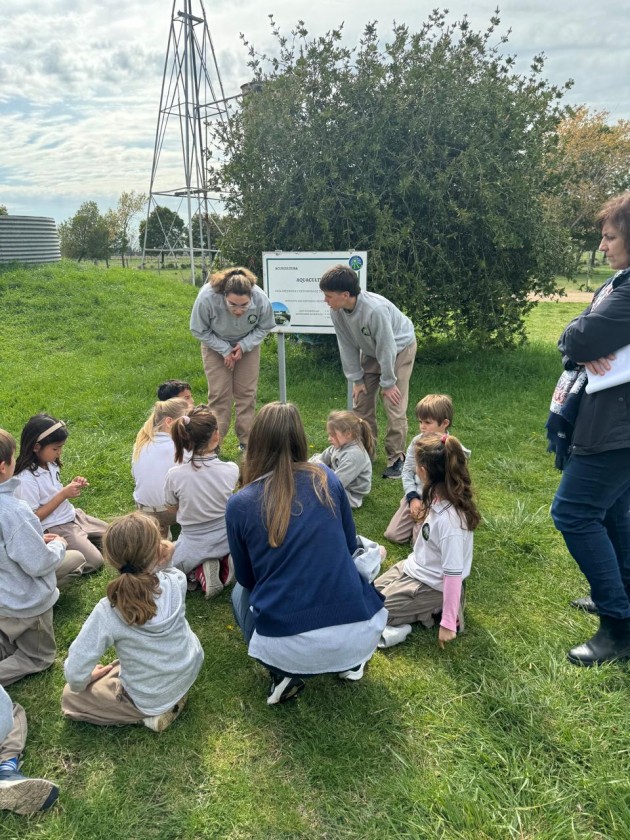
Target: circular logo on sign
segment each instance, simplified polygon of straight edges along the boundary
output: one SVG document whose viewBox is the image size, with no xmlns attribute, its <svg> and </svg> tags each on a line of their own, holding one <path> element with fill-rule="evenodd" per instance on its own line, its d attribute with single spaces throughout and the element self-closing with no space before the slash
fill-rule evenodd
<svg viewBox="0 0 630 840">
<path fill-rule="evenodd" d="M 423 526 L 422 527 L 422 531 L 421 531 L 423 539 L 426 541 L 428 541 L 430 533 L 430 528 L 429 524 L 425 522 Z"/>
<path fill-rule="evenodd" d="M 361 256 L 357 255 L 353 255 L 349 260 L 349 264 L 352 269 L 356 271 L 360 270 L 363 265 L 363 260 Z"/>
<path fill-rule="evenodd" d="M 257 319 L 257 315 L 253 314 L 250 314 L 248 317 L 248 323 L 252 324 L 256 323 Z"/>
</svg>

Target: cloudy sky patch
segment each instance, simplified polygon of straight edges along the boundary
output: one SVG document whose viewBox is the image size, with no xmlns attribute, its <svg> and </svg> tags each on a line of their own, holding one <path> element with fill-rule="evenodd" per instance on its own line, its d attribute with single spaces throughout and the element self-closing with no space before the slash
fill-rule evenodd
<svg viewBox="0 0 630 840">
<path fill-rule="evenodd" d="M 96 199 L 102 212 L 114 205 L 124 190 L 148 191 L 163 69 L 173 4 L 170 0 L 109 0 L 104 5 L 90 0 L 30 0 L 29 4 L 5 0 L 0 38 L 0 201 L 14 214 L 51 215 L 59 222 L 74 214 L 83 201 Z M 517 72 L 526 72 L 535 54 L 546 54 L 545 76 L 560 86 L 570 77 L 576 82 L 564 101 L 610 112 L 611 119 L 630 118 L 629 53 L 625 40 L 630 20 L 630 10 L 610 0 L 555 0 L 508 1 L 502 4 L 495 42 L 512 29 L 505 51 L 517 56 Z M 242 31 L 259 52 L 276 52 L 276 43 L 269 30 L 269 12 L 287 36 L 300 18 L 304 20 L 311 35 L 318 36 L 345 21 L 344 32 L 349 44 L 355 44 L 366 22 L 376 20 L 382 41 L 389 39 L 394 19 L 417 31 L 435 6 L 434 0 L 425 5 L 405 0 L 367 0 L 351 6 L 340 0 L 321 0 L 316 4 L 299 0 L 281 0 L 270 5 L 256 0 L 222 0 L 205 6 L 227 96 L 239 93 L 239 86 L 250 78 L 247 53 L 238 36 Z M 474 29 L 486 30 L 497 2 L 455 0 L 447 4 L 452 22 L 467 14 Z M 167 147 L 160 161 L 161 181 L 175 187 L 184 181 L 180 153 Z"/>
</svg>

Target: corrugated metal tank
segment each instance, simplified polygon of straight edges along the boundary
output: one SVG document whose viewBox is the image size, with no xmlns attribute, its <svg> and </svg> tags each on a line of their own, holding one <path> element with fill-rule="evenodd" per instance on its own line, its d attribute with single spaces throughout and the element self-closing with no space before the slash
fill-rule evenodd
<svg viewBox="0 0 630 840">
<path fill-rule="evenodd" d="M 0 263 L 18 262 L 27 263 L 45 263 L 61 260 L 59 237 L 56 222 L 51 218 L 43 217 L 8 215 L 0 215 Z"/>
</svg>

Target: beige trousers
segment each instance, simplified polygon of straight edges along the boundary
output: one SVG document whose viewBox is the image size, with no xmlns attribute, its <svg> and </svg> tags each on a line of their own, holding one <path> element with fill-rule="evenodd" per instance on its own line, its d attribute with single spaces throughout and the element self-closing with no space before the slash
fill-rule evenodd
<svg viewBox="0 0 630 840">
<path fill-rule="evenodd" d="M 103 566 L 103 558 L 99 549 L 94 543 L 99 543 L 108 526 L 107 522 L 88 515 L 82 510 L 77 507 L 75 521 L 53 526 L 45 532 L 57 534 L 65 538 L 68 544 L 68 548 L 81 552 L 85 559 L 85 566 L 82 573 L 95 572 Z"/>
<path fill-rule="evenodd" d="M 53 611 L 52 607 L 41 615 L 29 618 L 18 618 L 0 617 L 0 684 L 5 687 L 27 675 L 40 672 L 51 666 L 55 660 L 56 646 L 53 625 Z"/>
<path fill-rule="evenodd" d="M 73 720 L 83 721 L 98 725 L 121 725 L 136 724 L 142 721 L 145 716 L 135 705 L 123 687 L 119 677 L 120 673 L 120 666 L 119 661 L 115 660 L 111 671 L 90 683 L 82 692 L 73 692 L 66 683 L 63 692 L 61 702 L 61 708 L 64 716 Z"/>
<path fill-rule="evenodd" d="M 397 544 L 404 544 L 410 541 L 414 544 L 423 524 L 422 522 L 417 522 L 411 517 L 410 510 L 406 497 L 403 497 L 399 506 L 389 523 L 384 533 L 385 538 Z"/>
<path fill-rule="evenodd" d="M 171 526 L 176 525 L 176 513 L 169 510 L 165 507 L 161 509 L 143 505 L 136 504 L 136 508 L 143 513 L 155 519 L 159 526 L 162 539 L 170 539 L 169 535 Z"/>
<path fill-rule="evenodd" d="M 407 411 L 409 394 L 409 383 L 416 355 L 416 340 L 411 344 L 401 350 L 396 357 L 394 370 L 396 378 L 396 384 L 402 397 L 400 405 L 394 405 L 388 398 L 383 398 L 383 405 L 387 418 L 387 427 L 384 445 L 387 457 L 388 467 L 401 457 L 405 458 L 407 431 L 408 433 Z M 376 442 L 378 434 L 376 419 L 376 410 L 377 398 L 380 388 L 381 368 L 376 358 L 361 354 L 361 363 L 364 373 L 365 394 L 360 394 L 354 405 L 354 412 L 369 424 Z"/>
<path fill-rule="evenodd" d="M 374 581 L 374 587 L 385 596 L 385 607 L 388 611 L 388 625 L 397 626 L 419 622 L 429 629 L 435 625 L 434 615 L 442 610 L 443 602 L 443 593 L 438 591 L 408 575 L 403 571 L 404 560 L 392 566 L 389 570 Z M 464 631 L 464 589 L 462 595 L 458 614 L 459 630 Z"/>
<path fill-rule="evenodd" d="M 221 440 L 225 437 L 229 428 L 233 402 L 235 407 L 235 433 L 240 443 L 246 445 L 254 418 L 260 363 L 260 346 L 256 346 L 252 351 L 244 354 L 231 371 L 225 366 L 223 356 L 202 343 L 201 350 L 204 370 L 208 383 L 208 406 L 217 416 Z"/>
<path fill-rule="evenodd" d="M 60 589 L 67 585 L 70 581 L 79 577 L 84 573 L 86 561 L 82 553 L 78 551 L 68 549 L 61 563 L 56 570 L 57 585 Z"/>
<path fill-rule="evenodd" d="M 13 726 L 6 738 L 0 745 L 0 762 L 12 758 L 21 756 L 25 747 L 27 735 L 27 721 L 25 712 L 22 706 L 13 702 Z"/>
</svg>

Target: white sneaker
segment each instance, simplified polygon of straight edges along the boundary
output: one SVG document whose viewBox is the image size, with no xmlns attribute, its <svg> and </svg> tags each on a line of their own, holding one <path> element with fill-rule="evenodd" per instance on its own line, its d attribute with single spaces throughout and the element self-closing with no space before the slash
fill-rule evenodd
<svg viewBox="0 0 630 840">
<path fill-rule="evenodd" d="M 394 646 L 403 642 L 412 631 L 412 625 L 408 624 L 405 624 L 400 626 L 393 626 L 387 625 L 384 629 L 380 640 L 377 646 L 380 650 Z"/>
<path fill-rule="evenodd" d="M 352 669 L 338 673 L 338 678 L 343 679 L 353 681 L 358 681 L 363 677 L 367 660 L 359 665 Z"/>
<path fill-rule="evenodd" d="M 156 732 L 162 732 L 176 720 L 186 704 L 189 694 L 185 694 L 170 710 L 159 715 L 144 718 L 142 722 L 146 727 Z"/>
</svg>

